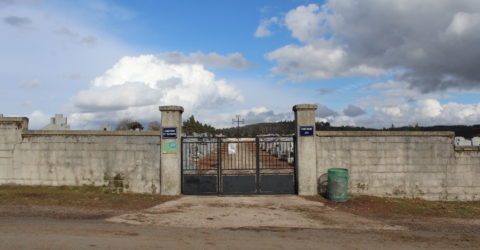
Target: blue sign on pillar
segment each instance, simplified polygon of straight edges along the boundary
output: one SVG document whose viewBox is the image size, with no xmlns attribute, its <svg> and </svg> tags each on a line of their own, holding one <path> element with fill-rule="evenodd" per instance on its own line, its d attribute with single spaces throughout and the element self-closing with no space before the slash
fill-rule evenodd
<svg viewBox="0 0 480 250">
<path fill-rule="evenodd" d="M 314 130 L 313 126 L 300 126 L 300 136 L 313 136 L 314 134 Z"/>
<path fill-rule="evenodd" d="M 162 128 L 162 138 L 166 138 L 173 139 L 177 138 L 177 128 L 175 127 L 166 127 Z"/>
</svg>

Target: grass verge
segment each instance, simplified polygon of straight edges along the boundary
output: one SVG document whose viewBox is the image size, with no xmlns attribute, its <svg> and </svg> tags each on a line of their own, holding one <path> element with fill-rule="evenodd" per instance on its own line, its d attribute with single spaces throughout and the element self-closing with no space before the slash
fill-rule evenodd
<svg viewBox="0 0 480 250">
<path fill-rule="evenodd" d="M 388 198 L 369 196 L 351 196 L 347 202 L 339 203 L 328 200 L 321 196 L 304 196 L 307 200 L 318 201 L 324 203 L 328 206 L 356 214 L 364 215 L 383 216 L 387 217 L 398 216 L 440 217 L 457 218 L 463 218 L 480 219 L 480 201 L 430 201 L 419 199 L 397 198 Z"/>
<path fill-rule="evenodd" d="M 16 214 L 9 210 L 14 210 L 25 211 L 19 215 L 30 214 L 33 216 L 44 215 L 54 214 L 59 215 L 54 217 L 75 217 L 75 214 L 87 214 L 93 217 L 106 217 L 124 212 L 140 210 L 144 209 L 178 198 L 178 196 L 163 196 L 156 194 L 113 193 L 106 188 L 89 186 L 61 186 L 57 187 L 47 186 L 0 186 L 0 216 L 2 211 L 8 215 Z M 65 211 L 64 214 L 71 214 L 62 216 L 59 211 Z"/>
</svg>

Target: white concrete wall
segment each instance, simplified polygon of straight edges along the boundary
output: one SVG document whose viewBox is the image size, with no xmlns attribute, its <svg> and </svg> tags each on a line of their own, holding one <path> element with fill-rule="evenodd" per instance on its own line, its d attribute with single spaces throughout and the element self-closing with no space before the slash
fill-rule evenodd
<svg viewBox="0 0 480 250">
<path fill-rule="evenodd" d="M 350 193 L 394 197 L 416 197 L 433 200 L 480 200 L 480 147 L 454 147 L 454 132 L 390 132 L 384 131 L 350 132 L 321 131 L 316 133 L 315 141 L 316 145 L 316 173 L 320 193 L 324 187 L 327 170 L 334 167 L 346 168 L 350 170 Z M 160 163 L 161 157 L 159 132 L 97 131 L 28 131 L 28 118 L 0 118 L 0 184 L 39 185 L 91 185 L 115 187 L 124 191 L 160 193 Z"/>
<path fill-rule="evenodd" d="M 13 156 L 16 145 L 21 141 L 21 135 L 24 130 L 28 127 L 28 118 L 11 118 L 1 117 L 0 120 L 0 184 L 6 179 L 10 178 L 13 174 Z"/>
<path fill-rule="evenodd" d="M 295 130 L 297 135 L 295 156 L 296 168 L 296 172 L 298 184 L 298 195 L 316 195 L 318 187 L 316 179 L 316 168 L 317 164 L 315 155 L 316 151 L 315 124 L 315 112 L 317 108 L 317 105 L 307 104 L 294 105 L 293 110 L 295 113 Z M 301 136 L 300 129 L 303 126 L 311 126 L 313 130 L 311 136 Z"/>
<path fill-rule="evenodd" d="M 456 147 L 455 149 L 454 158 L 451 165 L 449 165 L 447 175 L 447 200 L 480 200 L 480 147 L 476 147 Z"/>
<path fill-rule="evenodd" d="M 480 146 L 480 137 L 473 137 L 472 140 L 472 146 Z"/>
<path fill-rule="evenodd" d="M 322 131 L 317 133 L 317 176 L 321 187 L 319 191 L 323 191 L 328 169 L 336 167 L 349 169 L 350 175 L 349 192 L 355 194 L 395 197 L 417 197 L 432 200 L 479 200 L 480 182 L 480 149 L 476 147 L 470 147 L 466 150 L 454 146 L 454 132 L 390 132 L 386 131 L 350 132 L 338 132 Z"/>
<path fill-rule="evenodd" d="M 470 146 L 474 145 L 472 144 L 472 140 L 466 139 L 463 137 L 455 137 L 455 146 Z"/>
<path fill-rule="evenodd" d="M 160 132 L 99 131 L 29 131 L 17 129 L 19 123 L 0 121 L 0 184 L 39 185 L 85 185 L 108 186 L 117 190 L 136 192 L 158 193 L 160 186 Z"/>
<path fill-rule="evenodd" d="M 181 145 L 182 123 L 182 119 L 183 107 L 179 106 L 160 106 L 159 109 L 161 112 L 161 129 L 163 132 L 163 128 L 176 128 L 176 138 L 163 138 L 162 134 L 162 141 L 164 144 L 162 150 L 162 156 L 160 164 L 161 172 L 161 195 L 181 195 Z M 171 143 L 175 145 L 176 149 L 168 149 L 168 145 Z"/>
</svg>

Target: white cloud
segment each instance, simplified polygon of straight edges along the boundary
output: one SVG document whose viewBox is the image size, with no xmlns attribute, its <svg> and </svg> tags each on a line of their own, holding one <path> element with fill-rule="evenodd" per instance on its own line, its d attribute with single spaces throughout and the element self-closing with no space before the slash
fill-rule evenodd
<svg viewBox="0 0 480 250">
<path fill-rule="evenodd" d="M 272 35 L 272 31 L 270 30 L 270 26 L 279 22 L 277 17 L 273 17 L 269 19 L 264 19 L 261 21 L 254 34 L 254 36 L 259 38 L 263 37 L 267 37 Z"/>
<path fill-rule="evenodd" d="M 330 124 L 333 126 L 357 126 L 357 125 L 354 118 L 348 116 L 342 115 L 338 116 L 336 116 L 331 118 L 330 120 Z"/>
<path fill-rule="evenodd" d="M 238 70 L 244 70 L 249 68 L 253 66 L 253 64 L 247 60 L 239 53 L 232 53 L 225 56 L 212 52 L 207 54 L 200 52 L 190 53 L 188 56 L 180 52 L 171 52 L 157 55 L 157 57 L 171 64 L 201 64 L 207 67 L 218 68 L 226 68 Z"/>
<path fill-rule="evenodd" d="M 350 104 L 341 112 L 333 110 L 323 105 L 319 105 L 316 116 L 318 121 L 327 121 L 336 126 L 352 125 L 374 128 L 379 128 L 390 127 L 393 123 L 396 127 L 403 126 L 412 126 L 418 123 L 423 126 L 444 125 L 472 125 L 480 123 L 480 103 L 464 104 L 453 101 L 444 103 L 439 100 L 451 98 L 448 94 L 423 94 L 417 90 L 411 88 L 410 83 L 392 80 L 386 82 L 376 83 L 363 88 L 361 91 L 368 95 L 357 99 L 357 104 Z"/>
<path fill-rule="evenodd" d="M 238 114 L 242 115 L 244 116 L 249 114 L 256 115 L 263 113 L 270 112 L 271 110 L 266 107 L 262 106 L 260 107 L 253 107 L 249 109 L 239 111 Z"/>
<path fill-rule="evenodd" d="M 409 82 L 411 86 L 425 93 L 450 89 L 469 89 L 480 88 L 480 74 L 477 68 L 480 63 L 480 50 L 473 50 L 480 41 L 480 2 L 469 0 L 450 1 L 446 0 L 427 0 L 421 1 L 399 0 L 366 0 L 362 1 L 350 0 L 335 1 L 330 0 L 321 6 L 315 4 L 303 5 L 289 11 L 285 17 L 285 25 L 291 32 L 291 36 L 302 44 L 290 44 L 277 49 L 267 54 L 267 58 L 277 64 L 271 69 L 274 74 L 284 76 L 291 81 L 303 81 L 356 76 L 375 76 L 390 73 L 398 80 Z"/>
<path fill-rule="evenodd" d="M 23 88 L 32 88 L 37 87 L 41 85 L 41 82 L 37 80 L 30 80 L 32 81 L 27 81 L 19 83 L 18 86 L 18 87 Z"/>
<path fill-rule="evenodd" d="M 43 111 L 36 110 L 34 111 L 28 115 L 29 121 L 29 128 L 30 130 L 35 129 L 40 129 L 49 124 L 51 116 L 42 112 Z"/>
<path fill-rule="evenodd" d="M 375 106 L 373 110 L 377 112 L 377 114 L 381 114 L 391 118 L 398 117 L 404 117 L 406 114 L 410 113 L 411 106 L 407 104 L 402 104 L 404 105 L 392 106 Z M 377 121 L 380 122 L 382 121 Z"/>
<path fill-rule="evenodd" d="M 374 107 L 375 112 L 369 117 L 357 119 L 357 123 L 366 126 L 379 128 L 384 127 L 389 127 L 391 123 L 397 126 L 409 126 L 417 124 L 417 123 L 423 126 L 442 125 L 456 125 L 460 124 L 469 125 L 478 124 L 480 121 L 480 103 L 472 104 L 463 104 L 452 102 L 444 104 L 439 103 L 438 100 L 427 99 L 425 100 L 420 100 L 414 103 L 399 105 L 401 106 Z"/>
<path fill-rule="evenodd" d="M 470 32 L 475 31 L 473 29 L 477 28 L 477 30 L 480 23 L 480 13 L 474 13 L 472 14 L 464 12 L 457 12 L 453 17 L 452 21 L 446 30 L 446 33 L 455 35 L 460 36 L 464 35 Z"/>
<path fill-rule="evenodd" d="M 182 105 L 188 114 L 209 110 L 243 101 L 243 97 L 234 86 L 221 79 L 217 79 L 213 73 L 206 70 L 199 64 L 179 63 L 171 64 L 156 55 L 142 55 L 135 57 L 124 57 L 103 74 L 94 80 L 91 88 L 81 92 L 73 99 L 72 106 L 73 113 L 71 116 L 72 124 L 82 127 L 94 126 L 109 121 L 115 121 L 127 117 L 142 120 L 158 120 L 159 114 L 158 105 Z"/>
<path fill-rule="evenodd" d="M 95 1 L 89 1 L 86 3 L 89 8 L 97 12 L 97 14 L 101 14 L 101 15 L 113 17 L 117 19 L 124 20 L 129 20 L 135 18 L 137 14 L 133 11 L 130 9 L 125 8 L 119 5 L 117 5 L 109 1 L 97 0 Z"/>
<path fill-rule="evenodd" d="M 80 80 L 85 78 L 86 77 L 80 74 L 74 73 L 70 73 L 72 74 L 65 74 L 64 77 L 65 79 L 74 80 Z"/>
<path fill-rule="evenodd" d="M 16 105 L 10 106 L 10 113 L 26 115 L 36 110 L 40 110 L 45 113 L 65 113 L 63 107 L 78 91 L 87 87 L 88 82 L 66 80 L 64 76 L 74 73 L 82 76 L 86 79 L 92 79 L 110 66 L 122 56 L 132 54 L 132 49 L 92 25 L 88 25 L 82 20 L 76 19 L 69 9 L 58 10 L 48 4 L 33 4 L 26 1 L 13 1 L 0 7 L 0 32 L 1 36 L 0 57 L 0 81 L 4 83 L 12 83 L 6 90 L 9 95 L 3 95 L 0 99 L 0 106 L 6 106 L 12 103 L 32 103 L 29 107 Z M 30 91 L 26 94 L 24 89 L 39 86 L 37 92 Z M 7 23 L 3 17 L 21 17 L 21 19 L 7 19 Z M 27 28 L 13 28 L 13 23 Z M 70 6 L 69 2 L 61 7 Z"/>
<path fill-rule="evenodd" d="M 357 100 L 362 107 L 378 107 L 381 109 L 384 107 L 391 107 L 399 112 L 398 107 L 406 103 L 411 103 L 428 99 L 437 100 L 451 97 L 447 94 L 443 93 L 422 93 L 417 89 L 412 88 L 411 84 L 407 82 L 391 80 L 387 80 L 389 81 L 371 84 L 360 90 L 368 95 L 363 97 L 362 97 Z M 369 95 L 367 94 L 373 93 L 373 95 Z"/>
<path fill-rule="evenodd" d="M 316 112 L 316 121 L 328 122 L 333 126 L 358 126 L 372 128 L 389 128 L 392 124 L 397 127 L 404 126 L 414 126 L 416 123 L 422 126 L 445 125 L 457 125 L 459 124 L 472 125 L 480 123 L 480 103 L 472 104 L 463 104 L 454 102 L 442 103 L 431 96 L 425 97 L 417 96 L 416 99 L 409 102 L 393 101 L 387 100 L 393 97 L 386 95 L 380 95 L 386 102 L 373 102 L 368 105 L 365 103 L 360 107 L 354 104 L 347 105 L 343 112 L 332 109 L 324 105 L 318 104 L 318 108 Z M 209 123 L 219 127 L 233 127 L 231 120 L 239 113 L 244 120 L 246 124 L 265 122 L 275 122 L 285 120 L 293 120 L 293 112 L 287 111 L 283 113 L 274 111 L 267 107 L 263 106 L 260 106 L 219 115 L 209 121 Z M 395 83 L 390 82 L 390 85 L 395 85 Z"/>
<path fill-rule="evenodd" d="M 385 69 L 377 68 L 364 64 L 350 65 L 346 50 L 328 41 L 322 41 L 314 45 L 310 44 L 304 46 L 292 45 L 288 45 L 273 51 L 267 54 L 267 60 L 274 61 L 278 64 L 270 70 L 277 75 L 287 75 L 288 79 L 295 82 L 299 82 L 311 80 L 328 79 L 337 77 L 368 76 L 374 76 L 386 73 Z"/>
<path fill-rule="evenodd" d="M 319 118 L 330 118 L 338 115 L 339 114 L 335 111 L 331 109 L 326 106 L 321 104 L 317 104 L 317 108 L 315 116 Z"/>
<path fill-rule="evenodd" d="M 285 18 L 286 25 L 291 32 L 293 37 L 298 39 L 303 42 L 314 42 L 315 40 L 320 38 L 322 34 L 321 29 L 321 21 L 325 18 L 324 13 L 319 11 L 320 7 L 315 4 L 310 4 L 306 6 L 300 6 L 295 9 L 288 12 Z"/>
<path fill-rule="evenodd" d="M 158 102 L 157 95 L 147 84 L 140 82 L 126 82 L 123 84 L 106 87 L 100 87 L 92 88 L 88 90 L 82 91 L 75 97 L 74 102 L 75 106 L 83 112 L 94 112 L 127 109 L 129 107 L 143 106 Z"/>
<path fill-rule="evenodd" d="M 427 99 L 423 100 L 419 100 L 417 103 L 417 113 L 418 113 L 423 116 L 428 117 L 438 117 L 442 112 L 442 106 L 437 100 L 431 99 Z"/>
<path fill-rule="evenodd" d="M 363 109 L 357 106 L 352 104 L 348 104 L 348 106 L 343 110 L 343 114 L 349 117 L 354 117 L 362 115 L 366 113 Z"/>
<path fill-rule="evenodd" d="M 28 27 L 32 22 L 29 18 L 25 17 L 13 16 L 9 16 L 4 18 L 4 22 L 14 27 L 23 28 Z"/>
<path fill-rule="evenodd" d="M 293 112 L 276 112 L 269 108 L 264 106 L 260 106 L 247 109 L 237 110 L 239 111 L 220 114 L 212 117 L 208 122 L 214 125 L 219 128 L 232 127 L 237 125 L 232 123 L 232 119 L 236 119 L 236 115 L 240 115 L 240 119 L 244 120 L 244 125 L 267 122 L 274 122 L 285 121 L 285 120 L 289 121 L 293 120 Z"/>
<path fill-rule="evenodd" d="M 405 88 L 409 87 L 409 85 L 408 83 L 392 80 L 387 80 L 389 81 L 377 83 L 371 84 L 366 88 L 371 89 L 375 89 L 392 88 Z"/>
<path fill-rule="evenodd" d="M 327 121 L 334 126 L 359 126 L 373 128 L 381 128 L 390 127 L 392 124 L 397 127 L 404 126 L 411 126 L 418 124 L 422 126 L 445 125 L 472 125 L 480 123 L 480 103 L 472 104 L 464 104 L 453 102 L 442 104 L 437 100 L 433 99 L 424 99 L 409 103 L 405 103 L 398 105 L 375 105 L 371 106 L 371 113 L 365 115 L 352 117 L 345 115 L 335 115 L 316 119 L 323 121 Z"/>
</svg>

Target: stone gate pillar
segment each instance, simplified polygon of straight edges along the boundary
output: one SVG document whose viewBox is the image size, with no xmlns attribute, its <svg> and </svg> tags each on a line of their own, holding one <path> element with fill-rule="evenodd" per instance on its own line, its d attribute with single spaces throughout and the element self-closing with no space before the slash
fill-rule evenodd
<svg viewBox="0 0 480 250">
<path fill-rule="evenodd" d="M 317 167 L 316 146 L 315 123 L 315 112 L 317 108 L 317 105 L 311 104 L 300 104 L 293 107 L 295 114 L 296 142 L 296 153 L 295 157 L 297 172 L 298 194 L 301 195 L 318 195 L 317 186 Z"/>
<path fill-rule="evenodd" d="M 160 194 L 165 195 L 181 195 L 181 137 L 182 131 L 181 131 L 183 107 L 179 106 L 160 106 L 159 109 L 161 112 L 161 138 L 160 179 Z"/>
</svg>

